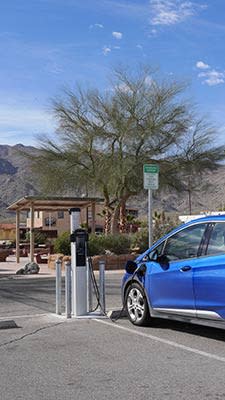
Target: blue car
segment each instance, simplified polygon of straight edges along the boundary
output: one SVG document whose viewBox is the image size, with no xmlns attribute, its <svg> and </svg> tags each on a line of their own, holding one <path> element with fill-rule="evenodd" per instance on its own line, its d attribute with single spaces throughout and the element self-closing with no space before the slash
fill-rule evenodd
<svg viewBox="0 0 225 400">
<path fill-rule="evenodd" d="M 164 318 L 178 320 L 216 327 L 225 328 L 225 215 L 198 218 L 180 226 L 159 240 L 149 249 L 135 260 L 127 263 L 125 274 L 122 281 L 122 297 L 130 321 L 136 325 L 147 325 L 155 318 Z"/>
</svg>

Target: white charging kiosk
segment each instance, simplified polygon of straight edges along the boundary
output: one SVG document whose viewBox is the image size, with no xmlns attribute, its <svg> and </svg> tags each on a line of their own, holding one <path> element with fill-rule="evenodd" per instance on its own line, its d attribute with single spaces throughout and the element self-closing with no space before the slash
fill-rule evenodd
<svg viewBox="0 0 225 400">
<path fill-rule="evenodd" d="M 80 228 L 80 208 L 71 208 L 69 211 L 70 215 L 71 235 L 71 256 L 72 278 L 72 313 L 75 317 L 87 315 L 87 308 L 87 262 L 86 264 L 87 256 L 87 247 L 88 235 L 86 231 Z"/>
</svg>

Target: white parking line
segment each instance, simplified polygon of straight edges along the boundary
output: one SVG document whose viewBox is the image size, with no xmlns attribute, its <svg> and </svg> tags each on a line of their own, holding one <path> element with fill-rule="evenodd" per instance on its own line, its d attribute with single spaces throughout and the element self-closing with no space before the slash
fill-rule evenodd
<svg viewBox="0 0 225 400">
<path fill-rule="evenodd" d="M 225 363 L 225 357 L 221 357 L 216 355 L 193 348 L 184 345 L 165 339 L 160 338 L 156 336 L 139 331 L 134 330 L 130 328 L 122 326 L 112 322 L 108 322 L 104 320 L 101 320 L 95 319 L 96 322 L 104 324 L 114 328 L 122 330 L 130 333 L 133 334 L 144 337 L 148 339 L 152 340 L 180 349 L 205 357 L 219 361 Z"/>
</svg>

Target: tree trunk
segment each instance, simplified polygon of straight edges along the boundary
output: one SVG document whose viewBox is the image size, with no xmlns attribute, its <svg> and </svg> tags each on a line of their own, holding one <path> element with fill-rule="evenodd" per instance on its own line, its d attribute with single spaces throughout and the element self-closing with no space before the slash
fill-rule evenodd
<svg viewBox="0 0 225 400">
<path fill-rule="evenodd" d="M 112 213 L 110 209 L 108 208 L 106 208 L 105 211 L 106 211 L 105 216 L 104 231 L 105 235 L 106 235 L 110 234 L 111 230 L 111 221 Z"/>
<path fill-rule="evenodd" d="M 112 209 L 110 206 L 110 199 L 107 186 L 105 184 L 102 189 L 103 190 L 103 194 L 105 199 L 104 204 L 105 217 L 104 226 L 104 231 L 105 235 L 111 234 L 110 233 L 111 229 L 111 225 Z"/>
<path fill-rule="evenodd" d="M 111 234 L 118 234 L 119 230 L 118 227 L 119 229 L 119 217 L 120 209 L 120 205 L 118 204 L 115 208 L 112 215 L 111 224 Z"/>
<path fill-rule="evenodd" d="M 127 224 L 126 215 L 126 200 L 122 199 L 120 204 L 119 221 L 119 232 L 122 233 L 126 233 Z"/>
</svg>

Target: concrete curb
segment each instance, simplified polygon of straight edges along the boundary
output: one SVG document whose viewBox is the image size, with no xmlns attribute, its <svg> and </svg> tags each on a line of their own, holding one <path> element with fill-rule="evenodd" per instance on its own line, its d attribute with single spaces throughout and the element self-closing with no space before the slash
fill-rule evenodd
<svg viewBox="0 0 225 400">
<path fill-rule="evenodd" d="M 0 321 L 0 330 L 3 329 L 10 329 L 19 328 L 15 321 L 13 320 L 8 320 L 4 321 Z"/>
<path fill-rule="evenodd" d="M 118 309 L 120 310 L 111 310 L 107 312 L 107 314 L 108 318 L 112 319 L 125 318 L 127 317 L 127 312 L 124 310 Z"/>
</svg>

